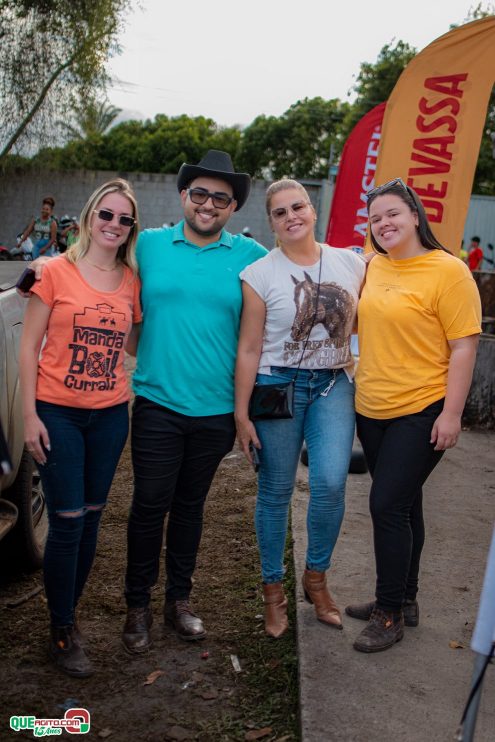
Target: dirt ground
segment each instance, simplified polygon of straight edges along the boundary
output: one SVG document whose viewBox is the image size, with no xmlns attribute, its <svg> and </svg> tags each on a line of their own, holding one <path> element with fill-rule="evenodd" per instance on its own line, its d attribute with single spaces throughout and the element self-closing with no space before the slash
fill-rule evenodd
<svg viewBox="0 0 495 742">
<path fill-rule="evenodd" d="M 258 558 L 253 528 L 255 475 L 236 449 L 221 464 L 208 500 L 202 546 L 195 575 L 194 604 L 209 633 L 204 642 L 182 643 L 170 629 L 164 632 L 162 614 L 164 595 L 162 574 L 153 594 L 153 649 L 143 657 L 129 657 L 119 642 L 125 615 L 123 594 L 126 524 L 132 489 L 132 474 L 128 447 L 118 469 L 102 524 L 97 556 L 80 608 L 81 623 L 97 673 L 84 681 L 70 678 L 53 669 L 46 659 L 48 620 L 45 597 L 42 592 L 16 608 L 7 605 L 42 583 L 41 572 L 4 579 L 0 585 L 0 740 L 34 737 L 30 731 L 13 732 L 8 726 L 11 714 L 61 719 L 68 707 L 83 707 L 91 712 L 91 732 L 83 738 L 126 740 L 197 740 L 212 741 L 262 738 L 282 742 L 296 739 L 295 711 L 285 691 L 295 676 L 295 634 L 279 642 L 269 642 L 263 637 L 258 572 Z M 275 706 L 257 701 L 257 693 L 268 691 Z M 235 670 L 232 659 L 237 657 L 241 672 Z"/>
</svg>

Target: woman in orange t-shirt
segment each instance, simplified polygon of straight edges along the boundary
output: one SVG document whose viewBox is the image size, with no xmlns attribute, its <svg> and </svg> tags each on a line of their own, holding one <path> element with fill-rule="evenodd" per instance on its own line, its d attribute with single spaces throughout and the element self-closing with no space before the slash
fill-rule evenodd
<svg viewBox="0 0 495 742">
<path fill-rule="evenodd" d="M 93 671 L 75 622 L 75 609 L 89 574 L 95 554 L 99 522 L 128 432 L 128 407 L 129 393 L 124 366 L 124 349 L 134 349 L 141 317 L 135 248 L 138 231 L 138 212 L 134 194 L 127 181 L 116 179 L 104 184 L 94 192 L 82 211 L 79 240 L 63 255 L 52 259 L 44 265 L 42 279 L 34 284 L 26 311 L 20 354 L 20 374 L 23 404 L 25 442 L 38 466 L 46 498 L 49 522 L 44 565 L 45 587 L 51 619 L 50 655 L 57 666 L 72 677 L 88 677 Z"/>
</svg>

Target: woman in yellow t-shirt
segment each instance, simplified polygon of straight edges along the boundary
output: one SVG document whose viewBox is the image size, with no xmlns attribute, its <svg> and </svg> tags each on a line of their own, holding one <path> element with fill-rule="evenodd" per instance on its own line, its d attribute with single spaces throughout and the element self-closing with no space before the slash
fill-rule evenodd
<svg viewBox="0 0 495 742">
<path fill-rule="evenodd" d="M 50 657 L 57 667 L 70 676 L 82 678 L 91 676 L 93 669 L 75 622 L 75 609 L 89 575 L 94 557 L 100 520 L 116 468 L 128 434 L 128 410 L 129 392 L 124 365 L 124 349 L 134 350 L 141 316 L 135 247 L 139 227 L 136 199 L 127 181 L 116 179 L 103 184 L 91 196 L 82 212 L 79 240 L 63 255 L 46 260 L 41 278 L 33 287 L 26 311 L 20 353 L 20 373 L 26 446 L 38 466 L 46 501 L 49 525 L 44 561 L 44 582 L 51 622 Z"/>
<path fill-rule="evenodd" d="M 370 263 L 358 310 L 360 359 L 356 376 L 357 429 L 373 480 L 370 495 L 377 575 L 375 601 L 346 607 L 346 614 L 369 622 L 353 644 L 356 650 L 366 652 L 384 651 L 403 638 L 403 626 L 418 626 L 419 612 L 417 600 L 419 563 L 424 540 L 422 504 L 422 486 L 446 450 L 456 445 L 461 429 L 461 416 L 470 386 L 480 330 L 481 310 L 478 290 L 467 266 L 443 247 L 432 233 L 424 208 L 414 190 L 398 178 L 369 192 L 367 204 L 372 244 L 377 254 Z"/>
</svg>

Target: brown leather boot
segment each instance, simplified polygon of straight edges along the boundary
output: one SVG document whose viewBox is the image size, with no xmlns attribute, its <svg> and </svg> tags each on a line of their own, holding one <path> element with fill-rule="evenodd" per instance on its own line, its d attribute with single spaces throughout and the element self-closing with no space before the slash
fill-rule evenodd
<svg viewBox="0 0 495 742">
<path fill-rule="evenodd" d="M 317 618 L 321 622 L 338 629 L 343 629 L 341 614 L 338 608 L 330 594 L 326 582 L 326 574 L 323 572 L 318 572 L 313 570 L 305 569 L 302 580 L 302 584 L 305 598 L 309 603 L 314 604 Z"/>
<path fill-rule="evenodd" d="M 147 651 L 152 645 L 150 634 L 153 619 L 150 606 L 144 607 L 129 607 L 127 611 L 127 617 L 122 636 L 122 641 L 125 649 L 131 654 L 139 654 Z"/>
<path fill-rule="evenodd" d="M 287 607 L 288 601 L 284 593 L 283 587 L 281 582 L 275 583 L 263 584 L 263 595 L 265 618 L 265 632 L 267 636 L 276 639 L 282 637 L 288 629 Z"/>
<path fill-rule="evenodd" d="M 200 640 L 206 637 L 206 631 L 200 617 L 194 612 L 188 599 L 166 602 L 164 613 L 165 622 L 171 625 L 175 630 L 179 638 L 185 641 L 193 641 Z"/>
</svg>

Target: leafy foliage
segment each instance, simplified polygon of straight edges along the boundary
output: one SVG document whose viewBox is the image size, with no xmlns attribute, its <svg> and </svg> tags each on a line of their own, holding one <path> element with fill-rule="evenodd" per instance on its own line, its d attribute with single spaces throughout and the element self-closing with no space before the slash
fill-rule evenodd
<svg viewBox="0 0 495 742">
<path fill-rule="evenodd" d="M 38 153 L 32 161 L 34 166 L 52 169 L 102 169 L 130 172 L 136 171 L 165 173 L 176 172 L 184 161 L 193 162 L 199 161 L 207 149 L 221 149 L 230 153 L 235 162 L 237 158 L 241 134 L 237 127 L 219 128 L 213 120 L 201 116 L 192 118 L 185 115 L 174 117 L 158 114 L 154 120 L 140 121 L 127 121 L 113 127 L 104 135 L 94 135 L 70 142 L 64 148 L 46 148 Z"/>
<path fill-rule="evenodd" d="M 88 102 L 82 103 L 75 106 L 72 113 L 72 122 L 65 120 L 60 120 L 59 123 L 61 129 L 69 140 L 82 140 L 100 137 L 107 131 L 120 113 L 121 109 L 114 106 L 106 101 L 91 100 Z"/>
<path fill-rule="evenodd" d="M 404 69 L 417 53 L 417 49 L 402 41 L 398 41 L 394 46 L 387 44 L 380 50 L 376 63 L 363 62 L 352 90 L 356 93 L 356 98 L 344 123 L 344 129 L 346 137 L 363 116 L 377 105 L 387 100 Z"/>
<path fill-rule="evenodd" d="M 69 111 L 78 101 L 86 99 L 105 84 L 105 64 L 110 54 L 117 50 L 116 39 L 122 27 L 124 11 L 131 5 L 129 0 L 0 0 L 0 96 L 5 110 L 9 110 L 9 116 L 2 118 L 0 125 L 0 159 L 12 151 L 37 147 L 53 138 L 55 122 L 64 111 Z"/>
<path fill-rule="evenodd" d="M 343 144 L 340 126 L 349 108 L 349 104 L 342 103 L 337 99 L 327 101 L 320 97 L 311 99 L 307 98 L 294 104 L 280 117 L 260 115 L 243 132 L 240 151 L 240 161 L 244 170 L 259 177 L 278 178 L 285 176 L 297 178 L 323 178 L 327 177 L 331 145 L 341 148 Z"/>
<path fill-rule="evenodd" d="M 351 104 L 319 97 L 299 100 L 280 116 L 259 115 L 242 131 L 238 126 L 221 127 L 209 118 L 158 114 L 153 120 L 125 122 L 108 129 L 118 109 L 96 102 L 95 91 L 105 85 L 104 63 L 114 48 L 116 35 L 128 0 L 0 0 L 0 11 L 14 21 L 14 32 L 0 48 L 0 93 L 8 93 L 6 109 L 12 112 L 10 120 L 0 123 L 0 142 L 5 141 L 23 118 L 29 120 L 24 139 L 47 145 L 54 129 L 53 122 L 61 118 L 60 112 L 74 113 L 73 124 L 65 123 L 60 127 L 71 140 L 65 147 L 45 147 L 29 162 L 36 168 L 63 169 L 105 169 L 126 172 L 176 172 L 183 162 L 198 162 L 209 147 L 230 152 L 237 169 L 248 172 L 256 177 L 275 178 L 286 176 L 302 179 L 327 177 L 329 160 L 336 161 L 347 137 L 356 123 L 377 104 L 387 100 L 401 74 L 417 51 L 405 41 L 393 41 L 382 48 L 375 62 L 362 62 L 354 85 L 355 101 Z M 495 137 L 495 96 L 492 92 L 474 183 L 474 192 L 495 195 L 494 141 Z M 33 117 L 30 113 L 43 82 L 51 75 L 56 75 L 39 111 Z M 479 5 L 469 12 L 466 22 L 495 12 Z M 1 16 L 0 39 L 9 33 L 9 23 Z M 12 166 L 26 167 L 26 161 L 18 157 L 9 159 Z M 90 103 L 82 106 L 76 101 L 89 99 Z"/>
<path fill-rule="evenodd" d="M 495 195 L 495 86 L 491 94 L 486 117 L 477 165 L 474 178 L 473 188 L 473 192 L 483 195 Z M 482 3 L 480 3 L 470 10 L 465 20 L 467 22 L 483 18 L 495 14 L 495 5 L 491 2 L 484 7 Z"/>
</svg>

